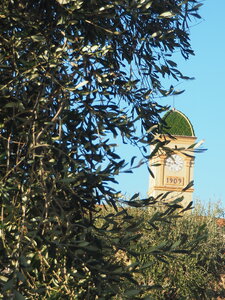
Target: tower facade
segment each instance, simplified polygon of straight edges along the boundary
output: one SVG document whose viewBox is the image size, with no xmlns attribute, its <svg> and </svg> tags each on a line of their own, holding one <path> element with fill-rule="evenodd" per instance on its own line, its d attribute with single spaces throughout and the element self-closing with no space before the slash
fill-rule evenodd
<svg viewBox="0 0 225 300">
<path fill-rule="evenodd" d="M 184 196 L 183 205 L 185 205 L 192 201 L 192 197 L 194 189 L 192 187 L 185 189 L 193 179 L 194 167 L 194 154 L 191 150 L 190 146 L 194 144 L 196 140 L 193 127 L 189 119 L 184 114 L 179 111 L 174 109 L 169 111 L 163 118 L 168 128 L 165 132 L 162 139 L 166 139 L 168 142 L 167 147 L 172 150 L 170 154 L 163 151 L 157 154 L 150 161 L 150 167 L 154 175 L 154 178 L 150 176 L 149 195 L 156 197 L 167 192 L 170 192 L 166 199 L 167 200 L 173 200 L 181 196 Z"/>
</svg>

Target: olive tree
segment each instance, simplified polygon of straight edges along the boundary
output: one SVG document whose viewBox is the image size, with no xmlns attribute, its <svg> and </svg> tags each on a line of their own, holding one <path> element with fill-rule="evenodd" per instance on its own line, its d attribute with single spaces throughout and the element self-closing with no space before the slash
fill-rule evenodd
<svg viewBox="0 0 225 300">
<path fill-rule="evenodd" d="M 115 138 L 121 138 L 125 143 L 137 146 L 147 161 L 146 146 L 159 143 L 156 137 L 160 130 L 160 113 L 166 109 L 157 101 L 158 97 L 177 93 L 172 86 L 164 87 L 165 77 L 177 79 L 189 79 L 180 72 L 171 57 L 178 50 L 186 60 L 193 53 L 189 40 L 189 23 L 191 19 L 199 18 L 198 9 L 200 5 L 197 0 L 162 0 L 158 1 L 140 0 L 129 1 L 125 0 L 112 1 L 106 0 L 2 0 L 0 6 L 0 68 L 1 72 L 0 91 L 0 181 L 1 224 L 0 231 L 0 294 L 3 299 L 96 299 L 106 299 L 119 294 L 125 280 L 135 284 L 134 274 L 138 265 L 125 266 L 114 258 L 119 249 L 125 251 L 130 240 L 138 238 L 138 225 L 128 214 L 125 208 L 118 209 L 119 195 L 110 183 L 116 183 L 116 176 L 131 166 L 117 153 Z M 137 202 L 134 197 L 130 202 L 132 206 L 153 205 L 158 200 L 150 198 Z M 99 211 L 99 204 L 113 206 L 115 212 L 102 217 Z M 142 129 L 141 137 L 135 129 L 138 125 Z M 133 292 L 125 289 L 124 299 Z M 96 219 L 101 219 L 101 225 L 97 226 Z M 165 213 L 164 217 L 170 213 L 171 207 Z M 123 238 L 119 238 L 123 229 Z"/>
</svg>

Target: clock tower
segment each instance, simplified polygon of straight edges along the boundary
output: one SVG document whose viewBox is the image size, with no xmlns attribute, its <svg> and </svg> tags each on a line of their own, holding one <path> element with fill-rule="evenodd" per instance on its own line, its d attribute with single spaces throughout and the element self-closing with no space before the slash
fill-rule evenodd
<svg viewBox="0 0 225 300">
<path fill-rule="evenodd" d="M 150 161 L 150 167 L 154 175 L 155 176 L 150 178 L 150 182 L 149 195 L 156 197 L 167 192 L 170 192 L 166 199 L 167 201 L 175 199 L 182 196 L 184 196 L 183 205 L 186 205 L 192 201 L 193 187 L 183 190 L 193 179 L 194 163 L 194 153 L 190 150 L 187 149 L 195 143 L 196 139 L 193 127 L 190 121 L 184 114 L 177 110 L 173 109 L 166 113 L 163 119 L 166 124 L 166 129 L 162 139 L 168 141 L 167 147 L 172 150 L 170 154 L 163 151 L 155 155 Z"/>
</svg>

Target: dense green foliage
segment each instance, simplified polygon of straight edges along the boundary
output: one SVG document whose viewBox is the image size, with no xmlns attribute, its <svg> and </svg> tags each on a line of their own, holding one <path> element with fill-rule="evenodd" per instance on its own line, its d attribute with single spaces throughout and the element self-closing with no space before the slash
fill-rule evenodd
<svg viewBox="0 0 225 300">
<path fill-rule="evenodd" d="M 157 215 L 159 218 L 159 212 L 152 208 L 148 209 L 129 209 L 129 215 L 134 217 L 139 225 L 139 233 L 142 237 L 131 242 L 126 252 L 122 251 L 116 253 L 116 258 L 121 260 L 126 265 L 132 265 L 133 259 L 129 253 L 139 253 L 138 257 L 139 263 L 136 269 L 135 278 L 139 283 L 147 286 L 150 285 L 155 288 L 149 290 L 145 293 L 146 299 L 153 299 L 157 300 L 170 299 L 176 300 L 187 299 L 216 299 L 219 295 L 222 300 L 225 295 L 225 286 L 219 285 L 221 277 L 224 272 L 225 256 L 225 242 L 224 238 L 225 232 L 225 222 L 222 227 L 215 216 L 215 209 L 201 216 L 202 210 L 202 206 L 198 206 L 191 214 L 186 214 L 181 218 L 177 218 L 172 214 L 162 222 L 157 220 Z M 126 282 L 123 287 L 129 286 L 133 296 L 138 292 L 130 283 Z M 109 214 L 110 210 L 108 207 L 106 211 L 103 209 L 102 214 Z M 154 224 L 151 223 L 155 220 Z"/>
<path fill-rule="evenodd" d="M 160 113 L 166 109 L 154 100 L 156 96 L 175 93 L 173 87 L 167 89 L 162 86 L 161 79 L 167 75 L 177 79 L 186 77 L 181 74 L 171 56 L 174 51 L 180 51 L 185 59 L 193 53 L 189 41 L 188 21 L 192 18 L 196 18 L 199 5 L 197 0 L 180 1 L 176 0 L 147 1 L 69 0 L 2 0 L 0 4 L 0 69 L 1 73 L 0 92 L 0 181 L 1 226 L 0 231 L 0 294 L 2 299 L 98 299 L 109 299 L 120 291 L 124 280 L 134 281 L 132 268 L 121 268 L 121 262 L 115 260 L 113 254 L 120 249 L 125 249 L 131 240 L 138 237 L 133 233 L 138 228 L 135 219 L 123 214 L 123 223 L 129 222 L 123 237 L 118 239 L 117 235 L 121 228 L 120 223 L 116 222 L 118 192 L 111 188 L 110 183 L 116 181 L 116 175 L 125 170 L 126 162 L 116 152 L 115 137 L 138 147 L 148 161 L 145 145 L 160 143 L 155 137 L 159 132 Z M 101 228 L 94 227 L 96 205 L 103 202 L 113 206 L 115 210 L 111 217 L 106 217 Z M 150 198 L 142 201 L 142 205 L 155 204 L 156 200 Z M 134 128 L 140 125 L 143 135 L 139 136 Z M 124 297 L 129 297 L 130 291 L 124 290 Z M 170 216 L 170 209 L 163 217 Z M 109 240 L 109 232 L 114 236 Z"/>
<path fill-rule="evenodd" d="M 143 274 L 140 278 L 144 284 L 159 284 L 161 289 L 156 289 L 149 293 L 153 299 L 171 299 L 175 300 L 188 299 L 214 299 L 218 296 L 224 297 L 225 293 L 225 287 L 219 288 L 218 283 L 220 280 L 220 275 L 224 273 L 225 256 L 224 258 L 225 244 L 224 237 L 225 231 L 225 227 L 218 227 L 215 217 L 209 215 L 204 217 L 199 216 L 199 210 L 192 214 L 188 214 L 181 218 L 173 220 L 169 223 L 160 223 L 157 230 L 153 230 L 147 226 L 151 213 L 147 212 L 145 215 L 145 224 L 142 237 L 137 243 L 133 244 L 134 249 L 143 253 L 139 258 L 143 264 L 149 263 L 149 267 L 144 270 Z M 160 245 L 167 248 L 168 244 L 176 241 L 174 252 L 171 249 L 170 256 L 162 256 L 158 254 L 156 248 L 155 257 L 151 252 L 151 247 Z M 174 255 L 181 245 L 187 252 L 187 254 L 180 252 L 179 257 Z M 167 262 L 161 261 L 162 257 Z"/>
</svg>

